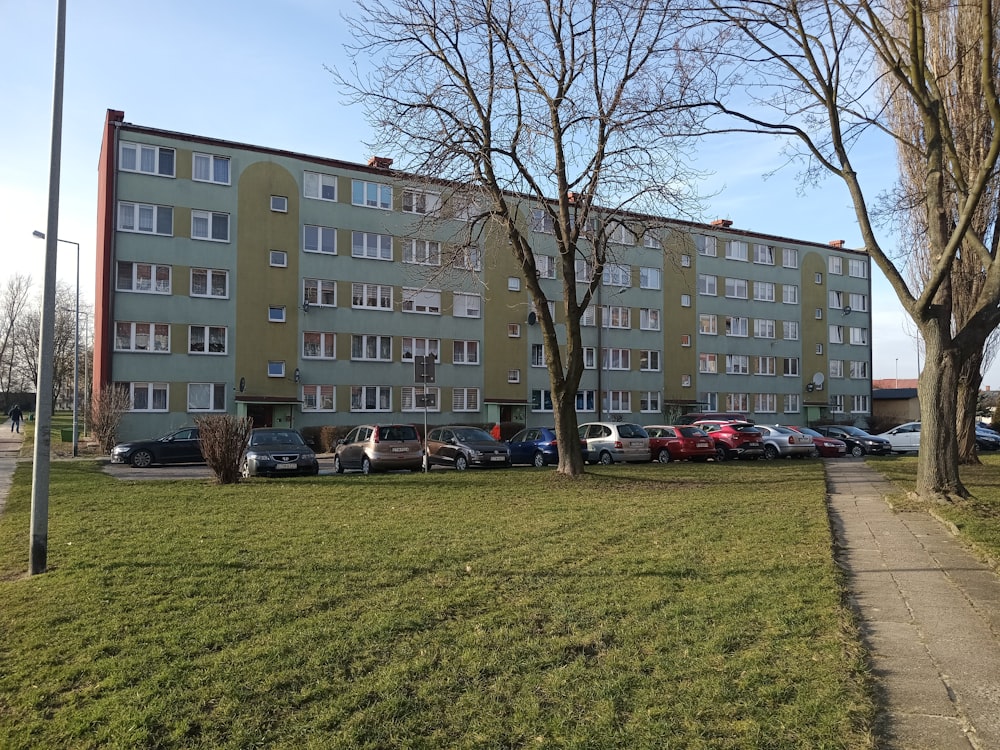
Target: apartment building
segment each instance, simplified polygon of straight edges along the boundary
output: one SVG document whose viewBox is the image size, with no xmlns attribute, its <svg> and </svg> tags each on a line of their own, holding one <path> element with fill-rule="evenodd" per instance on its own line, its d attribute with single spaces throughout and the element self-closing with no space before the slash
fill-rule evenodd
<svg viewBox="0 0 1000 750">
<path fill-rule="evenodd" d="M 506 421 L 540 424 L 553 422 L 546 358 L 535 309 L 504 238 L 473 229 L 468 195 L 458 188 L 398 172 L 383 158 L 359 164 L 126 123 L 121 111 L 107 111 L 99 170 L 94 389 L 115 385 L 130 392 L 132 408 L 120 429 L 123 439 L 160 433 L 215 412 L 253 417 L 255 425 L 348 425 L 376 419 L 437 424 Z M 865 421 L 871 410 L 871 332 L 869 258 L 838 243 L 814 243 L 747 232 L 721 220 L 707 225 L 629 214 L 612 235 L 614 261 L 606 265 L 598 294 L 583 321 L 585 371 L 576 400 L 581 422 L 608 418 L 657 424 L 693 410 L 744 411 L 759 421 L 806 423 L 829 419 Z M 560 330 L 564 330 L 557 256 L 551 226 L 538 206 L 517 206 L 533 236 L 540 277 Z M 589 272 L 581 258 L 577 275 Z"/>
</svg>

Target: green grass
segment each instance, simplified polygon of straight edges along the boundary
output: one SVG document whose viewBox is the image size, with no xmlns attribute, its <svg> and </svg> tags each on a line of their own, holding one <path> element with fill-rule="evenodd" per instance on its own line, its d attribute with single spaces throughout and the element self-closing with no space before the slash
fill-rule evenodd
<svg viewBox="0 0 1000 750">
<path fill-rule="evenodd" d="M 873 706 L 864 664 L 833 562 L 820 462 L 784 462 L 591 468 L 578 482 L 541 470 L 328 477 L 219 486 L 206 482 L 117 482 L 89 462 L 55 462 L 52 467 L 48 574 L 26 579 L 30 467 L 21 464 L 0 528 L 0 746 L 7 748 L 659 748 L 869 748 Z"/>
</svg>

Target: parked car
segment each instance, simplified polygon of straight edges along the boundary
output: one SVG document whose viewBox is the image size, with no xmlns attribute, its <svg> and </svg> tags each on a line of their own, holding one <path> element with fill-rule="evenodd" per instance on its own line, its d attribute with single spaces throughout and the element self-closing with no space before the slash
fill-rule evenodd
<svg viewBox="0 0 1000 750">
<path fill-rule="evenodd" d="M 912 452 L 918 452 L 920 444 L 920 436 L 921 422 L 907 422 L 877 435 L 879 437 L 889 441 L 892 447 L 892 451 L 899 453 Z"/>
<path fill-rule="evenodd" d="M 408 424 L 371 424 L 355 426 L 343 439 L 338 441 L 334 451 L 334 473 L 342 473 L 346 470 L 360 470 L 364 475 L 373 472 L 396 470 L 420 470 L 423 466 L 423 445 L 415 427 Z"/>
<path fill-rule="evenodd" d="M 284 428 L 258 428 L 252 430 L 241 468 L 242 477 L 290 475 L 318 475 L 318 458 L 299 432 Z"/>
<path fill-rule="evenodd" d="M 746 413 L 734 412 L 692 412 L 681 416 L 677 421 L 680 424 L 693 424 L 703 421 L 740 422 L 753 423 Z"/>
<path fill-rule="evenodd" d="M 773 459 L 781 457 L 795 457 L 800 458 L 810 456 L 814 453 L 813 439 L 809 436 L 781 425 L 754 425 L 762 433 L 764 445 L 764 458 Z"/>
<path fill-rule="evenodd" d="M 651 458 L 649 437 L 643 427 L 637 424 L 622 422 L 591 422 L 579 425 L 579 437 L 586 442 L 586 460 L 591 463 L 612 464 L 618 462 L 649 462 Z"/>
<path fill-rule="evenodd" d="M 763 438 L 762 434 L 753 424 L 745 422 L 711 421 L 706 419 L 695 424 L 703 430 L 713 439 L 716 451 L 716 460 L 721 461 L 738 458 L 756 460 L 764 455 Z"/>
<path fill-rule="evenodd" d="M 531 464 L 537 467 L 542 467 L 558 462 L 559 458 L 557 438 L 553 427 L 530 427 L 522 430 L 513 436 L 507 441 L 510 451 L 510 459 L 512 464 Z M 586 443 L 581 440 L 579 444 L 581 452 L 586 452 Z"/>
<path fill-rule="evenodd" d="M 199 436 L 198 427 L 187 427 L 175 431 L 156 439 L 140 440 L 121 443 L 113 447 L 111 454 L 111 464 L 130 464 L 137 468 L 146 468 L 158 464 L 183 463 L 204 463 Z"/>
<path fill-rule="evenodd" d="M 825 436 L 813 429 L 799 426 L 789 426 L 789 428 L 809 436 L 813 438 L 814 453 L 811 455 L 823 457 L 844 457 L 847 453 L 847 444 L 843 441 L 839 439 Z"/>
<path fill-rule="evenodd" d="M 976 428 L 976 440 L 977 448 L 981 451 L 989 451 L 1000 450 L 1000 434 L 984 426 L 977 423 Z"/>
<path fill-rule="evenodd" d="M 823 425 L 812 428 L 825 436 L 837 438 L 845 442 L 851 455 L 858 457 L 868 454 L 879 455 L 886 455 L 891 453 L 892 448 L 891 443 L 883 438 L 871 435 L 857 427 L 846 425 Z"/>
<path fill-rule="evenodd" d="M 446 426 L 433 429 L 426 435 L 429 465 L 452 466 L 461 472 L 470 466 L 485 467 L 510 467 L 510 450 L 507 444 L 498 441 L 482 428 L 464 426 Z"/>
<path fill-rule="evenodd" d="M 649 442 L 652 459 L 661 463 L 688 459 L 699 463 L 715 457 L 716 451 L 714 441 L 701 428 L 691 425 L 648 425 L 644 427 L 649 437 Z"/>
</svg>

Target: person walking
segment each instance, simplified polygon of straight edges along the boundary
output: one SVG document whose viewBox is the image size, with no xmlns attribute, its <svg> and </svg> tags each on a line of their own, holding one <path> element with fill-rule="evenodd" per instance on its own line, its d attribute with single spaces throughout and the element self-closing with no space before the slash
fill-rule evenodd
<svg viewBox="0 0 1000 750">
<path fill-rule="evenodd" d="M 20 431 L 20 425 L 22 418 L 22 412 L 18 404 L 15 403 L 8 413 L 11 420 L 11 431 L 19 433 Z"/>
</svg>

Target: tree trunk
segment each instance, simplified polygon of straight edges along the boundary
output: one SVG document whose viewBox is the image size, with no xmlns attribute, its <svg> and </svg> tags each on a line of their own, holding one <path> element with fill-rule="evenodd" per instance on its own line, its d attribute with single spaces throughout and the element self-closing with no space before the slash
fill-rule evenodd
<svg viewBox="0 0 1000 750">
<path fill-rule="evenodd" d="M 578 439 L 570 441 L 565 435 L 573 437 L 578 436 L 578 422 L 576 408 L 576 395 L 575 388 L 573 393 L 568 395 L 560 394 L 560 398 L 553 392 L 553 407 L 555 422 L 555 431 L 558 439 L 559 453 L 558 473 L 573 477 L 579 476 L 584 473 L 584 459 L 580 449 Z"/>
<path fill-rule="evenodd" d="M 976 441 L 975 430 L 979 400 L 979 393 L 982 382 L 982 373 L 983 349 L 979 348 L 962 357 L 958 378 L 956 422 L 958 445 L 958 462 L 962 465 L 975 465 L 980 463 Z"/>
</svg>

